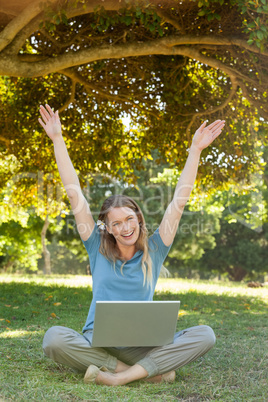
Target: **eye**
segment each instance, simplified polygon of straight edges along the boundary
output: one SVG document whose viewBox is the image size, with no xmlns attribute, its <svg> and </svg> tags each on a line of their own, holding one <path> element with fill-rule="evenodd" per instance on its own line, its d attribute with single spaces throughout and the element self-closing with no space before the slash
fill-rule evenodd
<svg viewBox="0 0 268 402">
<path fill-rule="evenodd" d="M 128 220 L 132 220 L 133 218 L 134 217 L 129 217 Z"/>
</svg>

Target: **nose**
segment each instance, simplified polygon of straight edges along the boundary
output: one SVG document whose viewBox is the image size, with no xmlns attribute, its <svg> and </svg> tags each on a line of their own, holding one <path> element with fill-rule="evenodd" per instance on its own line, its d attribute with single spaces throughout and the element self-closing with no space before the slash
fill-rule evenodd
<svg viewBox="0 0 268 402">
<path fill-rule="evenodd" d="M 126 221 L 127 222 L 123 222 L 122 229 L 123 232 L 128 232 L 130 228 L 130 222 Z"/>
</svg>

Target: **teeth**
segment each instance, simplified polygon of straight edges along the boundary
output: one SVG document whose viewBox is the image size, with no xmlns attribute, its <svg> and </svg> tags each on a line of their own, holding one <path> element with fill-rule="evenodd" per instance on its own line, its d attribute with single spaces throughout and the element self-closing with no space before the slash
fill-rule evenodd
<svg viewBox="0 0 268 402">
<path fill-rule="evenodd" d="M 130 232 L 129 234 L 121 235 L 124 237 L 128 237 L 134 233 L 134 231 Z"/>
</svg>

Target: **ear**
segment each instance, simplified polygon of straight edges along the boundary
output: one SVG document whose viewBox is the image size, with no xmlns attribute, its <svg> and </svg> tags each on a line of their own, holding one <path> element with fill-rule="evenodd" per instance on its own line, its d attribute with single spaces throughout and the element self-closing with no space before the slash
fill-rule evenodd
<svg viewBox="0 0 268 402">
<path fill-rule="evenodd" d="M 106 225 L 106 229 L 109 234 L 112 234 L 112 231 L 110 230 L 108 225 Z"/>
</svg>

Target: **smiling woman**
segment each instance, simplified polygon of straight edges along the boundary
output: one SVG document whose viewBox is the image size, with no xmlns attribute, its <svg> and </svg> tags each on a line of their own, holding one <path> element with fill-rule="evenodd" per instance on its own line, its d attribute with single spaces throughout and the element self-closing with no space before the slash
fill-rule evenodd
<svg viewBox="0 0 268 402">
<path fill-rule="evenodd" d="M 194 135 L 185 166 L 177 185 L 173 198 L 166 211 L 158 228 L 149 239 L 142 211 L 133 199 L 122 195 L 110 196 L 103 204 L 98 219 L 99 227 L 94 221 L 88 204 L 82 192 L 78 178 L 69 156 L 62 136 L 61 125 L 58 112 L 54 113 L 50 107 L 40 107 L 41 118 L 38 120 L 53 142 L 58 169 L 72 207 L 78 230 L 89 256 L 93 285 L 93 297 L 82 335 L 71 329 L 59 326 L 50 328 L 44 336 L 43 348 L 46 355 L 56 361 L 85 372 L 84 382 L 111 385 L 123 385 L 136 380 L 146 378 L 151 382 L 174 382 L 176 369 L 194 360 L 211 350 L 215 342 L 214 330 L 205 325 L 188 328 L 175 334 L 173 343 L 159 347 L 93 348 L 91 344 L 96 302 L 101 301 L 152 301 L 156 285 L 162 265 L 169 251 L 176 233 L 185 206 L 195 182 L 201 151 L 212 143 L 220 134 L 224 126 L 224 121 L 218 120 L 206 127 L 205 121 Z"/>
<path fill-rule="evenodd" d="M 102 207 L 98 218 L 104 223 L 107 230 L 101 231 L 101 240 L 100 251 L 107 259 L 113 261 L 114 265 L 117 260 L 122 260 L 122 269 L 125 261 L 130 260 L 139 249 L 143 252 L 142 261 L 142 269 L 144 277 L 144 284 L 146 280 L 148 284 L 152 285 L 152 264 L 150 255 L 148 251 L 148 245 L 147 230 L 143 214 L 137 203 L 132 199 L 126 196 L 120 195 L 112 196 L 105 200 Z"/>
</svg>

